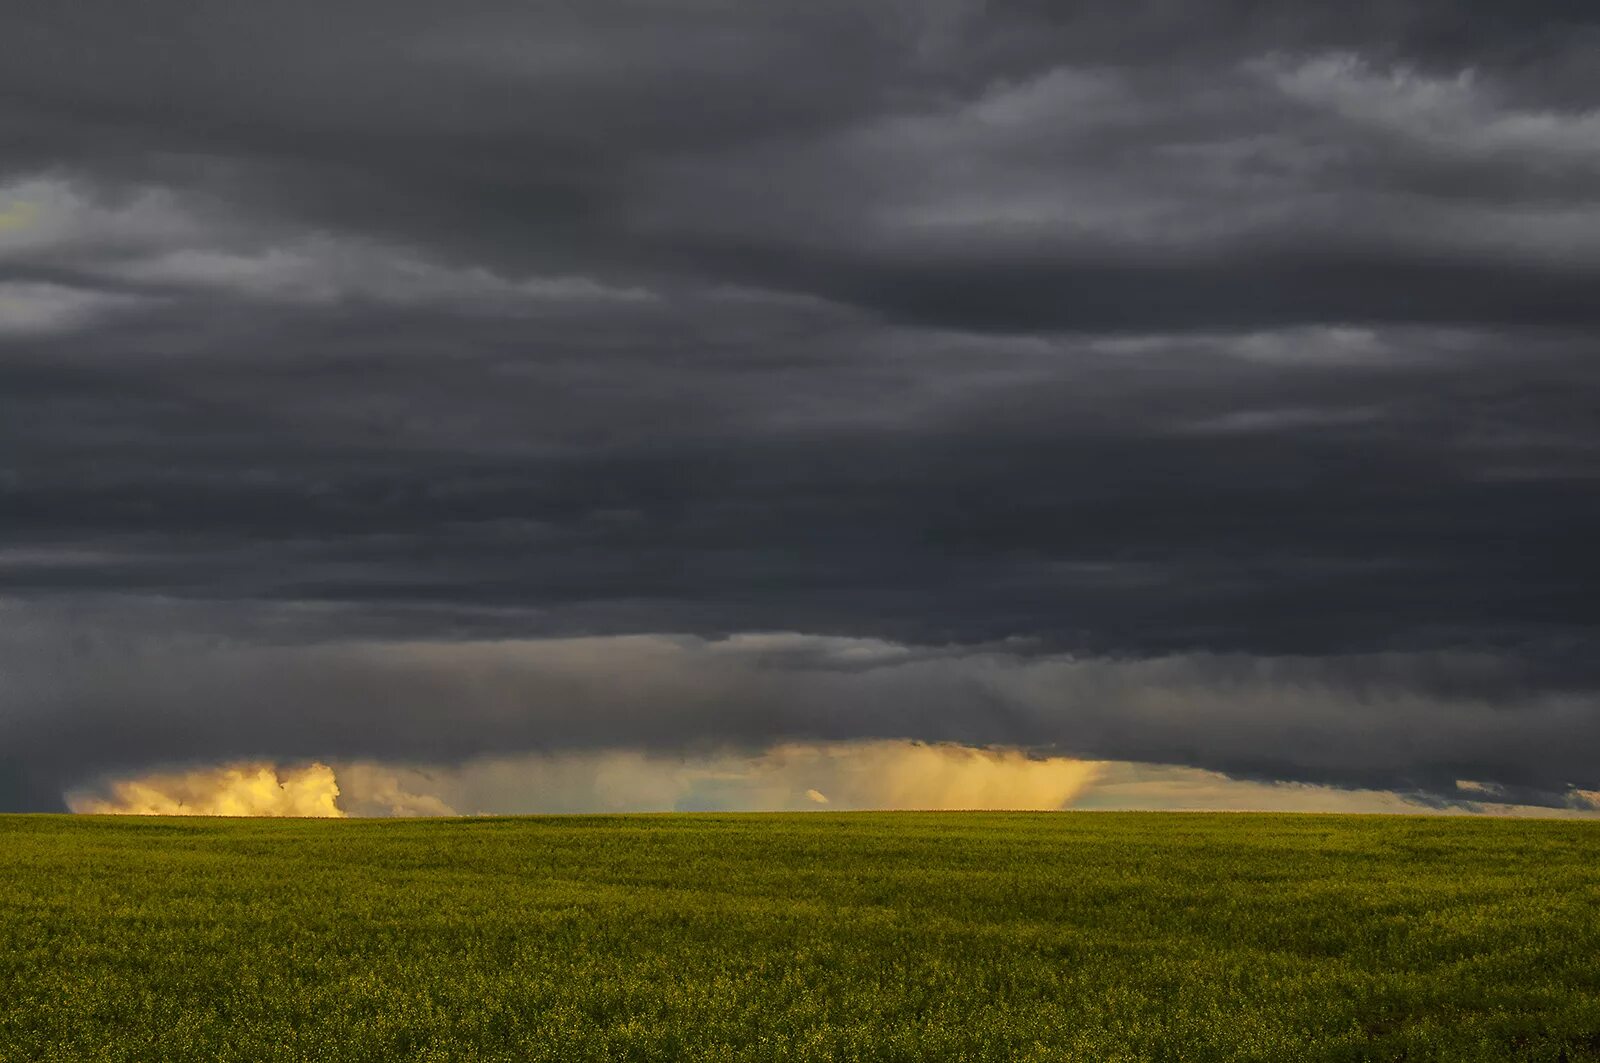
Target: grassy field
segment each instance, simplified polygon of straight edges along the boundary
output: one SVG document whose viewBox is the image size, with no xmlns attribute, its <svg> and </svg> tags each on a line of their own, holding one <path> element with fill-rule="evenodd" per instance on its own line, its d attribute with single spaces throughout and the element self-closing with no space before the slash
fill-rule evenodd
<svg viewBox="0 0 1600 1063">
<path fill-rule="evenodd" d="M 0 817 L 0 1060 L 981 1060 L 1600 1060 L 1600 824 L 1374 817 L 1060 813 L 723 815 L 409 821 L 301 821 Z"/>
</svg>

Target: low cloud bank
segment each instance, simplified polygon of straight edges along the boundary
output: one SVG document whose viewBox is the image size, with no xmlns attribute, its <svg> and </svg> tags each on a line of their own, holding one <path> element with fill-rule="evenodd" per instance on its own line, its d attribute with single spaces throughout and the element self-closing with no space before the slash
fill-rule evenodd
<svg viewBox="0 0 1600 1063">
<path fill-rule="evenodd" d="M 1334 791 L 1389 791 L 1438 804 L 1482 801 L 1583 809 L 1600 785 L 1590 750 L 1600 733 L 1600 705 L 1589 692 L 1527 686 L 1515 663 L 1495 656 L 1406 654 L 1311 658 L 1186 655 L 1134 660 L 1029 654 L 1026 646 L 933 647 L 773 632 L 714 640 L 668 635 L 461 642 L 338 642 L 276 646 L 211 636 L 147 638 L 131 631 L 98 641 L 80 624 L 71 638 L 51 626 L 30 639 L 25 625 L 0 635 L 0 807 L 45 811 L 99 779 L 140 779 L 173 765 L 328 764 L 348 789 L 361 765 L 431 765 L 427 778 L 465 778 L 465 766 L 517 784 L 480 803 L 420 782 L 388 793 L 373 780 L 364 791 L 372 808 L 417 812 L 700 807 L 817 807 L 813 789 L 833 807 L 1057 807 L 1084 782 L 1067 764 L 1106 762 L 1180 765 L 1238 779 L 1308 783 Z M 529 806 L 499 795 L 528 793 L 526 779 L 554 779 Z M 723 770 L 741 780 L 726 799 L 715 796 Z M 1022 752 L 955 755 L 952 748 Z M 574 804 L 548 794 L 588 794 Z"/>
<path fill-rule="evenodd" d="M 1178 766 L 1028 756 L 1022 751 L 903 741 L 787 743 L 754 753 L 714 752 L 686 756 L 616 750 L 485 758 L 450 767 L 401 765 L 370 761 L 283 767 L 260 761 L 112 778 L 67 796 L 72 811 L 85 813 L 248 816 L 392 817 L 650 811 L 767 811 L 883 809 L 961 810 L 1145 809 L 1583 815 L 1583 808 L 1552 809 L 1518 805 L 1466 780 L 1459 788 L 1481 799 L 1448 803 L 1386 791 L 1235 779 L 1219 773 Z"/>
<path fill-rule="evenodd" d="M 395 765 L 366 761 L 284 768 L 263 761 L 110 778 L 66 796 L 70 809 L 83 813 L 250 816 L 450 816 L 463 814 L 698 810 L 893 809 L 1058 809 L 1070 806 L 1096 778 L 1100 764 L 1063 757 L 1032 758 L 1018 751 L 894 741 L 783 744 L 751 755 L 729 752 L 676 756 L 621 750 L 481 759 L 450 768 Z"/>
</svg>

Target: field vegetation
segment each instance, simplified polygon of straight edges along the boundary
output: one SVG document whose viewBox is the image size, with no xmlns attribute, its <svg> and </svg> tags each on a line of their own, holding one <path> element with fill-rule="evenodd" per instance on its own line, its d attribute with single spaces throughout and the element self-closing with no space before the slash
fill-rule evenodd
<svg viewBox="0 0 1600 1063">
<path fill-rule="evenodd" d="M 1600 824 L 1440 818 L 1096 813 L 1014 814 L 808 814 L 361 821 L 0 817 L 0 1061 L 533 1060 L 1441 1060 L 1600 1060 Z"/>
</svg>

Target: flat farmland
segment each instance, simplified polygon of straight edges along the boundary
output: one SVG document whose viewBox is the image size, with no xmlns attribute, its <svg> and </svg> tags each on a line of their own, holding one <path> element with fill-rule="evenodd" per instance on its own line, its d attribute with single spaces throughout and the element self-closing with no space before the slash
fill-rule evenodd
<svg viewBox="0 0 1600 1063">
<path fill-rule="evenodd" d="M 0 1061 L 527 1060 L 1600 1060 L 1600 823 L 1461 818 L 1069 812 L 1036 814 L 894 813 L 722 814 L 382 821 L 0 816 Z"/>
</svg>

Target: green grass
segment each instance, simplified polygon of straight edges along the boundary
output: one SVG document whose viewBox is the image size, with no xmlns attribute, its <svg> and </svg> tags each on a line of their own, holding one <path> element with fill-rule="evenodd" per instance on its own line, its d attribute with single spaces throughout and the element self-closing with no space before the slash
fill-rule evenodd
<svg viewBox="0 0 1600 1063">
<path fill-rule="evenodd" d="M 1600 1060 L 1600 824 L 1388 817 L 1060 813 L 717 815 L 363 822 L 0 817 L 0 1060 L 983 1060 Z"/>
</svg>

